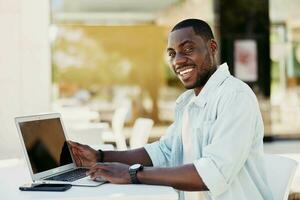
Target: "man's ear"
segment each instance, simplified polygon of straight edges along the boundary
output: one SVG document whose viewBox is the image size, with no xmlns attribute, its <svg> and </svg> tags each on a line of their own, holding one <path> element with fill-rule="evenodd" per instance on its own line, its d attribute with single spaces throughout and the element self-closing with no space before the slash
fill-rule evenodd
<svg viewBox="0 0 300 200">
<path fill-rule="evenodd" d="M 218 48 L 217 41 L 216 43 L 215 39 L 210 39 L 208 44 L 209 48 L 214 55 L 217 53 Z"/>
</svg>

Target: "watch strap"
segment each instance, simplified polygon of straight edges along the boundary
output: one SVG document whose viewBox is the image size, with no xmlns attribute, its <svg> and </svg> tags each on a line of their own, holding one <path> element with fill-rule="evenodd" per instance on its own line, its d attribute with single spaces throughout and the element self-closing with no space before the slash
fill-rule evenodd
<svg viewBox="0 0 300 200">
<path fill-rule="evenodd" d="M 143 165 L 140 165 L 140 167 L 136 169 L 129 169 L 129 173 L 132 185 L 133 184 L 138 184 L 142 183 L 138 180 L 137 176 L 137 172 L 139 171 L 142 171 L 143 169 Z"/>
<path fill-rule="evenodd" d="M 99 158 L 98 156 L 97 162 L 103 162 L 104 160 L 104 151 L 103 151 L 100 149 L 98 150 L 99 154 Z"/>
</svg>

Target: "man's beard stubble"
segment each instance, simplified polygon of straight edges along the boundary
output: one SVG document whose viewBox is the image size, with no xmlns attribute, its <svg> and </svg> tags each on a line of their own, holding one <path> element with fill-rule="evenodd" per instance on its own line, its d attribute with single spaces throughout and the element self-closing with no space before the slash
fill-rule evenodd
<svg viewBox="0 0 300 200">
<path fill-rule="evenodd" d="M 201 88 L 204 87 L 204 86 L 207 82 L 213 73 L 216 71 L 217 67 L 215 66 L 212 67 L 211 66 L 209 71 L 205 71 L 205 74 L 202 73 L 199 77 L 194 85 L 190 86 L 187 86 L 184 88 L 189 89 L 193 89 L 199 87 Z"/>
</svg>

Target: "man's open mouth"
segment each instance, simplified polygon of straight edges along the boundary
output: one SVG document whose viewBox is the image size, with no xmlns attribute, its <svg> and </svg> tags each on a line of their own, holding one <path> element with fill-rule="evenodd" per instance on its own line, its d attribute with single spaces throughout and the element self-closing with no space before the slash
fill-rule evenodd
<svg viewBox="0 0 300 200">
<path fill-rule="evenodd" d="M 176 69 L 176 72 L 183 80 L 186 80 L 190 78 L 194 72 L 195 66 L 189 66 L 181 68 L 180 67 L 177 71 Z"/>
</svg>

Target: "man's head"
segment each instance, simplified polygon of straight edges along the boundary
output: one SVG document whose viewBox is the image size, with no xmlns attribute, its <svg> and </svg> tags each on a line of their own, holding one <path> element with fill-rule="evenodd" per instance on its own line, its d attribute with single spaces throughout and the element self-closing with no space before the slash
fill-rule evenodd
<svg viewBox="0 0 300 200">
<path fill-rule="evenodd" d="M 178 23 L 172 30 L 169 35 L 167 52 L 170 60 L 170 64 L 172 68 L 187 89 L 194 89 L 197 95 L 205 84 L 211 75 L 216 69 L 216 61 L 215 57 L 217 50 L 217 44 L 215 40 L 211 29 L 207 23 L 201 20 L 195 19 L 188 19 Z"/>
</svg>

